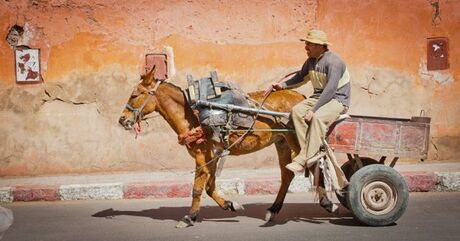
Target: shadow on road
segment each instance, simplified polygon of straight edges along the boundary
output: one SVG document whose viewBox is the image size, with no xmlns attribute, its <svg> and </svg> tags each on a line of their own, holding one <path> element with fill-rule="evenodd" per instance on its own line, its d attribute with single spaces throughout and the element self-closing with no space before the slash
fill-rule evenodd
<svg viewBox="0 0 460 241">
<path fill-rule="evenodd" d="M 338 215 L 334 215 L 327 212 L 317 204 L 303 204 L 299 203 L 291 204 L 288 203 L 283 205 L 281 212 L 277 215 L 273 221 L 261 225 L 260 227 L 270 227 L 285 224 L 289 222 L 307 222 L 317 224 L 328 222 L 333 224 L 345 226 L 363 226 L 358 221 L 354 220 L 352 214 L 346 209 L 340 206 L 340 211 Z M 224 223 L 239 222 L 238 217 L 246 217 L 263 220 L 267 209 L 271 205 L 267 204 L 246 204 L 243 211 L 234 212 L 223 210 L 219 207 L 215 206 L 203 206 L 200 211 L 197 222 L 222 222 Z M 130 216 L 134 216 L 150 218 L 156 220 L 167 220 L 180 221 L 188 212 L 191 207 L 161 207 L 156 209 L 149 209 L 137 211 L 131 211 L 115 210 L 111 208 L 97 212 L 91 216 L 95 217 L 112 218 L 123 215 Z"/>
</svg>

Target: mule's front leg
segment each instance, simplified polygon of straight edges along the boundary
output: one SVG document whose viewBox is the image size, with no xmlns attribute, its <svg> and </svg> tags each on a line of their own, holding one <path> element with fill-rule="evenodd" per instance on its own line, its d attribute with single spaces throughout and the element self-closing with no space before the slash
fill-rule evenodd
<svg viewBox="0 0 460 241">
<path fill-rule="evenodd" d="M 199 150 L 195 156 L 196 168 L 193 187 L 192 194 L 192 205 L 188 215 L 184 216 L 179 222 L 176 226 L 176 228 L 180 228 L 192 226 L 195 221 L 200 210 L 200 205 L 202 193 L 205 186 L 208 181 L 209 177 L 209 171 L 206 165 L 206 159 L 204 154 Z"/>
<path fill-rule="evenodd" d="M 176 226 L 176 228 L 182 228 L 186 227 L 193 226 L 193 224 L 196 220 L 200 209 L 201 196 L 202 196 L 204 186 L 207 181 L 208 175 L 205 171 L 200 171 L 195 173 L 194 183 L 192 193 L 192 205 L 190 210 L 188 214 L 182 218 Z"/>
</svg>

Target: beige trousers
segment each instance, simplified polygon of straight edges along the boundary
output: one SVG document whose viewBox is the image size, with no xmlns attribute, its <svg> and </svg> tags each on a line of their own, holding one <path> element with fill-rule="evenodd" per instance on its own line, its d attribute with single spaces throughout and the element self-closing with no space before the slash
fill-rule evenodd
<svg viewBox="0 0 460 241">
<path fill-rule="evenodd" d="M 335 121 L 344 110 L 344 107 L 341 103 L 334 99 L 319 108 L 314 114 L 310 123 L 306 123 L 304 118 L 307 112 L 314 107 L 318 100 L 315 98 L 309 98 L 294 106 L 292 109 L 291 114 L 299 144 L 301 148 L 300 153 L 292 160 L 304 166 L 310 167 L 313 163 L 307 163 L 307 161 L 317 153 L 327 132 L 327 128 Z"/>
</svg>

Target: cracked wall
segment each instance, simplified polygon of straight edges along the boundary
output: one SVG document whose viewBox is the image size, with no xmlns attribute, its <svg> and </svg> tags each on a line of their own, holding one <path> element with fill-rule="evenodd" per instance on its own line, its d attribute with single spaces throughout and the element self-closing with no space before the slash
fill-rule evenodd
<svg viewBox="0 0 460 241">
<path fill-rule="evenodd" d="M 145 53 L 160 52 L 165 45 L 174 48 L 176 71 L 175 84 L 184 87 L 186 83 L 185 74 L 190 73 L 196 78 L 208 75 L 210 70 L 216 69 L 221 80 L 235 81 L 246 91 L 260 90 L 287 73 L 299 69 L 306 57 L 302 43 L 297 40 L 313 27 L 320 27 L 327 32 L 332 43 L 332 49 L 345 59 L 353 77 L 352 114 L 407 118 L 419 114 L 422 109 L 432 118 L 432 137 L 430 149 L 430 160 L 455 159 L 460 153 L 460 121 L 460 110 L 456 96 L 460 92 L 459 75 L 458 48 L 456 44 L 460 39 L 458 31 L 460 3 L 453 1 L 441 2 L 442 21 L 436 26 L 431 25 L 432 7 L 424 0 L 406 1 L 341 1 L 337 0 L 243 1 L 208 1 L 204 0 L 176 1 L 117 1 L 116 5 L 104 0 L 19 0 L 15 1 L 0 1 L 0 79 L 0 137 L 0 176 L 65 174 L 74 173 L 192 169 L 194 164 L 183 147 L 177 144 L 177 138 L 165 121 L 155 115 L 144 124 L 141 136 L 137 139 L 118 125 L 117 120 L 144 67 Z M 14 81 L 14 65 L 13 50 L 6 40 L 8 31 L 16 24 L 25 30 L 17 44 L 40 48 L 43 84 L 33 85 L 16 85 Z M 450 68 L 445 71 L 426 71 L 426 38 L 433 36 L 448 36 L 450 44 Z M 276 151 L 272 148 L 243 157 L 229 158 L 225 167 L 251 168 L 277 167 Z M 299 90 L 308 95 L 309 86 Z"/>
<path fill-rule="evenodd" d="M 194 163 L 184 147 L 177 144 L 177 138 L 165 121 L 155 116 L 142 126 L 143 132 L 139 138 L 134 139 L 134 133 L 125 131 L 117 122 L 119 116 L 144 67 L 145 53 L 160 52 L 167 45 L 174 49 L 177 78 L 173 81 L 180 86 L 186 86 L 185 74 L 190 73 L 197 77 L 208 75 L 210 70 L 217 69 L 221 79 L 235 81 L 248 90 L 260 89 L 289 70 L 296 69 L 306 56 L 297 50 L 303 46 L 298 41 L 298 37 L 314 24 L 316 2 L 299 0 L 286 2 L 276 1 L 117 1 L 117 5 L 104 0 L 20 0 L 0 2 L 0 34 L 6 38 L 0 44 L 0 118 L 3 124 L 0 128 L 0 176 L 27 175 L 48 175 L 52 174 L 177 169 L 193 169 Z M 7 32 L 16 24 L 25 30 L 17 44 L 40 48 L 43 84 L 35 85 L 16 85 L 14 81 L 14 65 L 13 50 L 6 40 Z M 229 161 L 226 166 L 256 168 L 276 165 L 273 149 Z"/>
</svg>

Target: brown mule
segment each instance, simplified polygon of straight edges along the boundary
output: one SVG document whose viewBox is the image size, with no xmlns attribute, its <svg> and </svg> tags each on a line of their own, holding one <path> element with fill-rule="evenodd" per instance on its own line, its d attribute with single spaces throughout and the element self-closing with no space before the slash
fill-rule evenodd
<svg viewBox="0 0 460 241">
<path fill-rule="evenodd" d="M 159 112 L 179 136 L 188 133 L 194 128 L 199 127 L 200 123 L 187 102 L 181 89 L 173 84 L 154 79 L 155 66 L 149 73 L 142 77 L 142 81 L 133 92 L 119 120 L 120 124 L 127 129 L 131 129 L 136 122 L 142 119 L 142 116 L 154 111 Z M 275 144 L 278 155 L 281 172 L 281 185 L 276 198 L 271 207 L 267 210 L 266 221 L 271 220 L 281 209 L 290 183 L 295 175 L 284 167 L 291 162 L 291 150 L 298 154 L 299 146 L 294 132 L 251 132 L 230 150 L 230 155 L 241 155 L 257 151 L 271 145 Z M 192 205 L 189 213 L 179 223 L 176 227 L 185 227 L 193 225 L 200 209 L 200 203 L 203 190 L 223 209 L 234 211 L 242 207 L 235 202 L 224 200 L 217 192 L 215 188 L 217 162 L 208 162 L 214 158 L 213 147 L 217 144 L 209 138 L 204 142 L 199 144 L 194 142 L 186 146 L 189 153 L 195 160 L 196 168 L 193 186 Z M 285 90 L 274 92 L 266 99 L 264 107 L 274 111 L 289 112 L 294 105 L 304 99 L 304 96 L 294 91 Z M 254 129 L 276 129 L 283 128 L 282 124 L 278 123 L 273 117 L 260 115 L 254 125 Z M 260 103 L 263 98 L 264 93 L 260 91 L 249 93 L 249 96 Z M 231 144 L 238 139 L 241 133 L 231 133 L 229 139 Z"/>
</svg>

